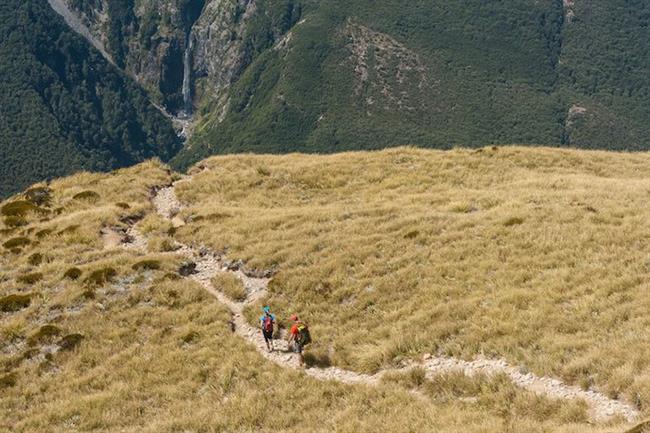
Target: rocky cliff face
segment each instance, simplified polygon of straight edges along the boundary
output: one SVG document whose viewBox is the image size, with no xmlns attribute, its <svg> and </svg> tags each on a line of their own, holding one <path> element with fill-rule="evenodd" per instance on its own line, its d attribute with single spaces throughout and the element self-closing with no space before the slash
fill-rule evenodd
<svg viewBox="0 0 650 433">
<path fill-rule="evenodd" d="M 255 0 L 162 0 L 158 1 L 142 0 L 66 0 L 69 6 L 86 24 L 107 49 L 116 64 L 133 76 L 169 111 L 177 115 L 188 111 L 183 90 L 189 91 L 191 105 L 197 105 L 205 98 L 216 103 L 210 104 L 212 108 L 222 109 L 228 100 L 225 90 L 245 64 L 244 41 L 246 22 L 256 13 Z M 184 68 L 184 61 L 189 61 L 190 67 Z"/>
</svg>

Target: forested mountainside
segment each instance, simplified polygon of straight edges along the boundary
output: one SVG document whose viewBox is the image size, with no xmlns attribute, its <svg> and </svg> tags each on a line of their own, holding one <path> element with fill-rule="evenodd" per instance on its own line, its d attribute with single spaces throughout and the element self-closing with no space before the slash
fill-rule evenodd
<svg viewBox="0 0 650 433">
<path fill-rule="evenodd" d="M 177 152 L 181 144 L 168 120 L 150 102 L 146 93 L 140 86 L 108 62 L 82 38 L 69 29 L 64 22 L 43 0 L 3 0 L 0 9 L 0 197 L 22 189 L 34 182 L 71 173 L 82 169 L 102 171 L 133 164 L 155 156 L 167 160 Z"/>
<path fill-rule="evenodd" d="M 406 2 L 363 0 L 356 1 L 302 2 L 301 15 L 286 35 L 270 39 L 233 86 L 223 122 L 208 109 L 201 118 L 191 145 L 176 159 L 182 166 L 208 154 L 237 151 L 276 152 L 298 151 L 317 152 L 378 148 L 407 143 L 428 147 L 474 146 L 492 143 L 516 143 L 631 150 L 647 149 L 650 144 L 650 56 L 648 52 L 650 4 L 639 0 L 597 0 L 593 1 L 527 0 L 450 2 L 433 0 Z M 252 41 L 261 40 L 251 26 Z M 258 2 L 269 9 L 274 2 Z M 273 34 L 260 27 L 263 35 Z"/>
<path fill-rule="evenodd" d="M 641 0 L 505 0 L 500 2 L 423 0 L 404 2 L 381 0 L 159 0 L 50 0 L 68 9 L 106 51 L 107 62 L 68 30 L 43 1 L 12 2 L 3 2 L 3 36 L 2 95 L 8 95 L 2 109 L 11 114 L 2 116 L 3 191 L 14 190 L 15 172 L 37 179 L 63 173 L 61 166 L 103 169 L 157 155 L 181 169 L 210 154 L 237 152 L 295 152 L 326 153 L 352 149 L 373 149 L 407 144 L 437 148 L 499 144 L 547 145 L 636 151 L 650 148 L 650 56 L 648 52 L 650 4 Z M 150 106 L 148 99 L 191 123 L 189 139 L 180 153 L 169 124 Z M 28 60 L 36 65 L 29 74 L 16 73 Z M 19 150 L 43 161 L 15 156 Z M 59 158 L 43 157 L 55 147 Z M 135 86 L 126 76 L 135 79 L 147 94 Z"/>
<path fill-rule="evenodd" d="M 369 0 L 348 1 L 274 0 L 170 0 L 155 2 L 69 0 L 70 6 L 107 45 L 112 55 L 173 113 L 183 111 L 183 89 L 186 84 L 194 114 L 194 135 L 175 161 L 181 168 L 208 154 L 246 151 L 265 152 L 330 152 L 342 150 L 378 148 L 408 143 L 428 147 L 474 146 L 492 143 L 548 144 L 589 148 L 639 150 L 650 146 L 649 39 L 650 4 L 640 0 L 526 0 L 449 2 L 436 0 L 402 2 Z"/>
</svg>

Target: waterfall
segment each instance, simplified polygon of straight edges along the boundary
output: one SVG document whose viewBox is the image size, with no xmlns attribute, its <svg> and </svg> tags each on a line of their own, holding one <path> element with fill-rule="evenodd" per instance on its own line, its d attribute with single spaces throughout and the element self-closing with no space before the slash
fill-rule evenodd
<svg viewBox="0 0 650 433">
<path fill-rule="evenodd" d="M 191 92 L 192 58 L 192 52 L 194 44 L 194 39 L 189 31 L 187 38 L 188 42 L 184 54 L 184 58 L 183 62 L 184 66 L 184 71 L 182 88 L 183 100 L 183 113 L 184 117 L 190 117 L 192 114 L 192 96 Z"/>
</svg>

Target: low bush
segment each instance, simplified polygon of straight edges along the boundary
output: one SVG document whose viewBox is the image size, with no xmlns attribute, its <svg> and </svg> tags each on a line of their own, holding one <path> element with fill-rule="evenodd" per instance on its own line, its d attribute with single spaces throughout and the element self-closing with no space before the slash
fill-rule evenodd
<svg viewBox="0 0 650 433">
<path fill-rule="evenodd" d="M 115 206 L 125 210 L 130 209 L 130 205 L 127 203 L 121 202 L 119 202 L 115 204 Z"/>
<path fill-rule="evenodd" d="M 13 294 L 0 298 L 0 311 L 7 312 L 14 312 L 22 309 L 28 307 L 31 303 L 31 294 Z"/>
</svg>

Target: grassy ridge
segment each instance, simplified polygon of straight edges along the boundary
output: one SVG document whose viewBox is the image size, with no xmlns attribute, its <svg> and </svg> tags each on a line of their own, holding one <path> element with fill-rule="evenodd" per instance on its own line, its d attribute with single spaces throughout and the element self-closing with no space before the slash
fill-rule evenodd
<svg viewBox="0 0 650 433">
<path fill-rule="evenodd" d="M 278 266 L 267 301 L 283 316 L 298 310 L 311 322 L 316 342 L 313 352 L 335 364 L 369 372 L 422 353 L 436 353 L 470 359 L 479 354 L 505 358 L 513 364 L 587 388 L 595 386 L 613 397 L 624 396 L 646 411 L 650 402 L 647 385 L 650 377 L 644 343 L 648 249 L 642 241 L 649 236 L 647 196 L 650 186 L 646 170 L 650 155 L 532 149 L 516 147 L 442 152 L 408 149 L 314 157 L 305 155 L 217 157 L 201 163 L 211 169 L 178 186 L 179 198 L 190 205 L 184 215 L 192 222 L 179 231 L 186 241 L 202 239 L 218 250 L 228 250 L 230 257 L 261 268 Z"/>
<path fill-rule="evenodd" d="M 249 431 L 372 432 L 385 428 L 395 432 L 426 431 L 454 432 L 553 431 L 566 433 L 610 431 L 588 424 L 584 405 L 579 402 L 550 401 L 518 389 L 502 377 L 469 379 L 451 374 L 429 381 L 415 374 L 387 378 L 387 383 L 374 388 L 316 381 L 296 372 L 285 370 L 270 364 L 228 329 L 229 313 L 204 291 L 176 274 L 181 258 L 161 253 L 168 228 L 161 219 L 152 214 L 148 198 L 152 186 L 168 184 L 173 178 L 163 165 L 153 162 L 108 174 L 81 174 L 52 182 L 50 190 L 36 189 L 0 204 L 3 214 L 0 236 L 0 429 L 18 432 L 92 431 L 99 432 Z M 106 226 L 119 228 L 144 215 L 137 227 L 150 237 L 150 254 L 143 255 L 120 248 L 105 248 L 99 232 Z M 8 214 L 22 218 L 18 228 Z M 17 300 L 16 295 L 29 298 L 27 303 Z M 413 396 L 412 390 L 418 390 L 423 397 Z M 11 307 L 5 297 L 14 296 Z M 267 166 L 275 171 L 272 160 Z"/>
</svg>

